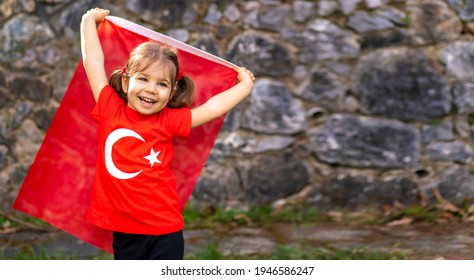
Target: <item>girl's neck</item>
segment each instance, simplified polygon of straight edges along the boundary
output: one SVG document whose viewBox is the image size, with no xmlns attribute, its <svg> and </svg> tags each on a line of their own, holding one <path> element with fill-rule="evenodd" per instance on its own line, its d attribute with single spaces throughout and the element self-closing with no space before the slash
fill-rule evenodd
<svg viewBox="0 0 474 280">
<path fill-rule="evenodd" d="M 155 117 L 159 112 L 158 113 L 150 114 L 143 114 L 131 108 L 130 106 L 126 105 L 125 108 L 125 114 L 129 117 L 135 120 L 139 121 L 146 120 L 152 117 Z"/>
</svg>

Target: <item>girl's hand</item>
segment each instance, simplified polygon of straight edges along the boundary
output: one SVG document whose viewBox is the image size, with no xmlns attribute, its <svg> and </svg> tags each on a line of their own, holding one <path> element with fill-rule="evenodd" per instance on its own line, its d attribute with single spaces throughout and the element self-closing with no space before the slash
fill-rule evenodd
<svg viewBox="0 0 474 280">
<path fill-rule="evenodd" d="M 97 102 L 101 91 L 108 83 L 108 81 L 104 66 L 104 54 L 102 49 L 97 31 L 97 24 L 103 21 L 106 16 L 110 14 L 110 11 L 104 9 L 96 8 L 88 11 L 83 15 L 80 27 L 81 41 L 81 50 L 83 63 L 93 95 Z"/>
<path fill-rule="evenodd" d="M 99 23 L 103 21 L 105 17 L 109 15 L 111 11 L 99 8 L 95 8 L 88 11 L 83 15 L 82 19 L 84 20 L 88 18 L 92 19 L 95 23 Z"/>
<path fill-rule="evenodd" d="M 191 108 L 192 118 L 192 127 L 196 127 L 206 123 L 221 116 L 235 107 L 250 94 L 254 86 L 255 76 L 251 71 L 243 67 L 237 67 L 237 66 L 232 69 L 238 73 L 237 77 L 238 83 L 232 87 L 210 98 L 203 104 L 192 109 Z"/>
<path fill-rule="evenodd" d="M 238 74 L 237 79 L 239 83 L 248 83 L 253 86 L 254 80 L 255 82 L 255 77 L 253 73 L 249 70 L 244 67 L 234 67 L 234 69 Z"/>
</svg>

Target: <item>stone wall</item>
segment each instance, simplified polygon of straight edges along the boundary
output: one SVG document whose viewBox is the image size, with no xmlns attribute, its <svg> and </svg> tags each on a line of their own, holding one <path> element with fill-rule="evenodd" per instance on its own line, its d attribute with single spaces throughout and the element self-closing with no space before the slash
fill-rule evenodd
<svg viewBox="0 0 474 280">
<path fill-rule="evenodd" d="M 245 207 L 262 203 L 305 203 L 328 209 L 340 208 L 351 209 L 388 206 L 400 203 L 408 205 L 434 200 L 433 191 L 437 189 L 445 199 L 455 203 L 464 203 L 474 198 L 473 162 L 474 104 L 474 0 L 272 0 L 250 1 L 225 0 L 207 1 L 175 0 L 158 1 L 38 0 L 2 0 L 0 10 L 0 191 L 2 208 L 9 209 L 47 130 L 80 58 L 79 19 L 88 8 L 99 6 L 110 9 L 113 15 L 128 19 L 191 44 L 253 70 L 258 79 L 251 96 L 229 114 L 192 197 L 195 203 L 211 206 Z"/>
</svg>

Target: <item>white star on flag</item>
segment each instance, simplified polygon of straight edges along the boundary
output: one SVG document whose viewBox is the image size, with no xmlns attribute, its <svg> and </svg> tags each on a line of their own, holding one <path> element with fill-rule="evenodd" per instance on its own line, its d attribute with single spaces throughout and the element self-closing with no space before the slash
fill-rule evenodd
<svg viewBox="0 0 474 280">
<path fill-rule="evenodd" d="M 154 167 L 153 166 L 155 162 L 161 164 L 162 162 L 158 160 L 158 155 L 159 155 L 161 151 L 155 152 L 152 146 L 150 153 L 150 155 L 143 157 L 148 160 L 149 160 L 150 164 L 150 167 Z"/>
</svg>

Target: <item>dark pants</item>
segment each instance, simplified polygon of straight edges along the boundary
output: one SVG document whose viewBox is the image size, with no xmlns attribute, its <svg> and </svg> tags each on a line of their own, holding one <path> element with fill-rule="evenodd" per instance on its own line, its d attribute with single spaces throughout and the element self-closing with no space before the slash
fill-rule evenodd
<svg viewBox="0 0 474 280">
<path fill-rule="evenodd" d="M 182 231 L 177 231 L 179 232 L 161 235 L 152 235 L 132 234 L 117 232 L 113 232 L 113 240 L 114 258 L 117 260 L 182 260 L 184 256 L 184 240 Z"/>
</svg>

